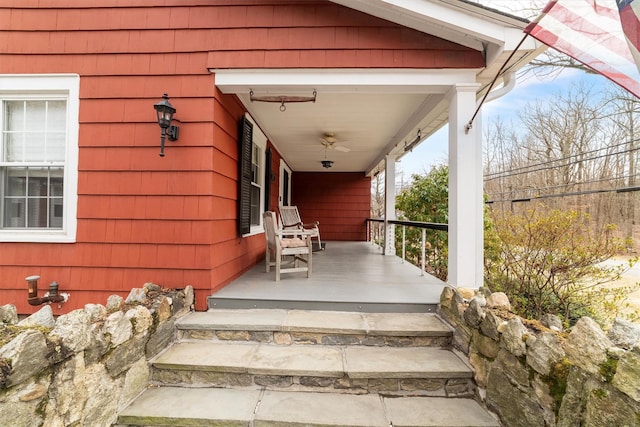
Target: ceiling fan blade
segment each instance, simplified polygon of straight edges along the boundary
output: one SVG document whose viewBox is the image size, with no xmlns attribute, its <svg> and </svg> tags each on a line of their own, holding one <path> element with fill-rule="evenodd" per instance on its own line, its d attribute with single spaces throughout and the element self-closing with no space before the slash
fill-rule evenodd
<svg viewBox="0 0 640 427">
<path fill-rule="evenodd" d="M 320 141 L 323 147 L 323 149 L 332 149 L 334 148 L 333 145 L 324 140 L 321 139 Z"/>
<path fill-rule="evenodd" d="M 338 145 L 338 146 L 333 147 L 336 151 L 347 152 L 352 151 L 349 148 Z"/>
</svg>

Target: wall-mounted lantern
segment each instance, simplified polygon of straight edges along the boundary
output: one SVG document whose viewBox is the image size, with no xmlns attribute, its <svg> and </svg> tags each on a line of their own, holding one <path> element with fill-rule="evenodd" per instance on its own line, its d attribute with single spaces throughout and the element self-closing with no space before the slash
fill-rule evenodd
<svg viewBox="0 0 640 427">
<path fill-rule="evenodd" d="M 174 114 L 176 110 L 169 101 L 169 96 L 165 93 L 162 100 L 153 105 L 156 112 L 158 125 L 161 127 L 161 147 L 159 155 L 164 158 L 164 148 L 166 137 L 171 141 L 178 141 L 179 127 L 171 124 Z"/>
</svg>

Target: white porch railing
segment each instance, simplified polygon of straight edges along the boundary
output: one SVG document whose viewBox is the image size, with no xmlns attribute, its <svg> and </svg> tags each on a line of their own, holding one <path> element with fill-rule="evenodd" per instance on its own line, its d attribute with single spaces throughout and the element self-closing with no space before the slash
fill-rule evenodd
<svg viewBox="0 0 640 427">
<path fill-rule="evenodd" d="M 425 275 L 426 259 L 426 229 L 448 232 L 448 224 L 438 223 L 432 223 L 416 221 L 396 220 L 391 220 L 387 221 L 379 218 L 367 218 L 367 237 L 372 243 L 384 248 L 384 239 L 386 235 L 385 231 L 388 224 L 398 225 L 402 227 L 402 235 L 401 256 L 403 263 L 406 259 L 406 248 L 407 244 L 406 235 L 406 227 L 412 227 L 421 229 L 421 240 L 420 244 L 421 252 L 421 275 Z"/>
</svg>

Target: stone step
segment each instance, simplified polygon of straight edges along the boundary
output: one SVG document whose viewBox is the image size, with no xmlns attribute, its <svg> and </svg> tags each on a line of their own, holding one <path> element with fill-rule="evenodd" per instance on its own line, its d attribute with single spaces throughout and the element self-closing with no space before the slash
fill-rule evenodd
<svg viewBox="0 0 640 427">
<path fill-rule="evenodd" d="M 194 312 L 176 323 L 180 339 L 242 340 L 247 341 L 269 342 L 288 345 L 292 343 L 319 344 L 389 346 L 448 346 L 452 335 L 452 329 L 432 313 L 366 313 L 329 311 L 264 309 L 234 310 L 215 309 L 207 312 Z"/>
<path fill-rule="evenodd" d="M 158 383 L 174 384 L 211 385 L 218 387 L 267 387 L 271 389 L 336 391 L 347 393 L 359 393 L 382 392 L 401 395 L 408 393 L 447 396 L 469 396 L 474 392 L 473 371 L 451 351 L 434 347 L 386 347 L 319 345 L 291 345 L 287 346 L 254 342 L 182 341 L 175 344 L 153 361 L 152 380 Z"/>
<path fill-rule="evenodd" d="M 498 427 L 499 423 L 471 399 L 452 399 L 433 397 L 412 397 L 390 398 L 376 394 L 360 395 L 349 395 L 329 393 L 299 392 L 288 392 L 260 390 L 166 387 L 150 388 L 119 415 L 118 425 L 143 426 L 249 426 L 260 427 L 283 426 L 315 426 L 329 427 L 338 426 L 385 427 L 392 426 L 433 427 L 456 426 L 481 427 Z"/>
</svg>

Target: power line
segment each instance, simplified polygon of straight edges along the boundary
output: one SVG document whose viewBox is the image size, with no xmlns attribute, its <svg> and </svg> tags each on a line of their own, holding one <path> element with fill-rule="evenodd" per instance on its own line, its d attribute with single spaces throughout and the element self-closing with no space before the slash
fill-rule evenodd
<svg viewBox="0 0 640 427">
<path fill-rule="evenodd" d="M 628 145 L 640 140 L 640 139 L 634 139 L 613 145 L 609 145 L 595 149 L 576 154 L 574 154 L 556 159 L 546 161 L 518 167 L 498 172 L 494 172 L 488 173 L 484 175 L 485 180 L 487 180 L 495 175 L 507 174 L 503 176 L 511 176 L 510 172 L 516 172 L 534 167 L 545 165 L 570 159 L 582 155 L 595 153 L 604 150 L 620 147 L 624 145 Z M 617 152 L 610 155 L 618 154 L 620 152 Z"/>
<path fill-rule="evenodd" d="M 488 178 L 485 177 L 484 181 L 489 181 L 501 178 L 505 178 L 515 176 L 557 168 L 571 166 L 571 165 L 599 159 L 621 154 L 626 154 L 640 150 L 640 146 L 635 148 L 631 148 L 627 150 L 620 151 L 613 153 L 609 153 L 588 158 L 584 158 L 558 165 L 552 165 L 520 172 L 516 172 Z M 536 164 L 529 166 L 532 167 L 547 164 L 569 159 L 570 157 L 574 157 L 577 155 L 573 155 L 564 158 Z M 584 153 L 590 153 L 603 150 L 599 149 L 598 150 L 594 150 Z"/>
<path fill-rule="evenodd" d="M 591 180 L 587 181 L 577 182 L 565 184 L 559 184 L 550 186 L 542 187 L 531 187 L 513 188 L 509 190 L 497 192 L 487 192 L 490 194 L 495 196 L 499 196 L 518 192 L 551 190 L 566 187 L 572 185 L 578 185 L 583 186 L 583 185 L 599 183 L 610 181 L 616 181 L 623 180 L 631 178 L 640 178 L 640 174 L 634 174 L 632 175 L 626 175 L 615 177 L 610 177 Z"/>
<path fill-rule="evenodd" d="M 538 200 L 543 199 L 565 197 L 586 195 L 604 193 L 612 193 L 610 192 L 622 193 L 640 191 L 640 186 L 636 186 L 634 187 L 624 187 L 616 189 L 605 189 L 589 190 L 577 192 L 572 192 L 552 194 L 548 195 L 537 196 L 529 198 L 517 198 L 513 199 L 491 200 L 484 202 L 487 204 L 492 204 L 500 202 L 509 202 L 513 203 L 524 202 L 529 202 L 533 200 Z"/>
</svg>

